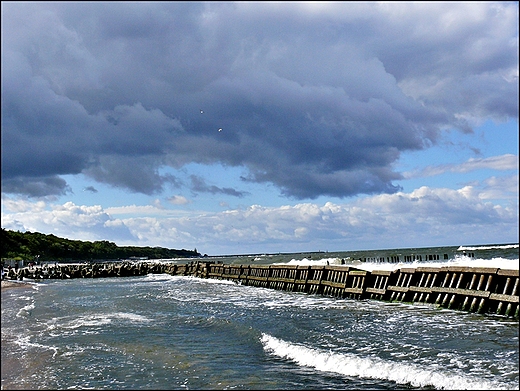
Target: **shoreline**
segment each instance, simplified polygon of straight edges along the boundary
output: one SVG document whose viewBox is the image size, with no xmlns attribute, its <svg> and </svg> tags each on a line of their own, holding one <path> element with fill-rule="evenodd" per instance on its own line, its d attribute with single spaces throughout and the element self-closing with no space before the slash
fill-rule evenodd
<svg viewBox="0 0 520 391">
<path fill-rule="evenodd" d="M 1 283 L 1 291 L 3 291 L 7 289 L 18 288 L 30 288 L 32 284 L 24 282 L 20 282 L 8 280 L 2 280 Z"/>
</svg>

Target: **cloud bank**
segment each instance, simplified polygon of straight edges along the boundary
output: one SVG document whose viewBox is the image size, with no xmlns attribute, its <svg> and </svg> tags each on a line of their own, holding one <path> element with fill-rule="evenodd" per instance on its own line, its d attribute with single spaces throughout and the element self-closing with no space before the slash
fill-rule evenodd
<svg viewBox="0 0 520 391">
<path fill-rule="evenodd" d="M 2 192 L 36 197 L 67 194 L 71 187 L 59 176 L 82 173 L 98 182 L 144 194 L 159 194 L 167 187 L 243 197 L 242 189 L 210 186 L 196 174 L 186 181 L 174 174 L 163 174 L 162 167 L 179 170 L 191 163 L 243 167 L 248 171 L 241 180 L 275 185 L 283 195 L 299 199 L 313 199 L 321 195 L 345 197 L 361 194 L 400 194 L 395 182 L 404 176 L 392 168 L 402 152 L 425 149 L 439 141 L 447 128 L 471 133 L 472 126 L 490 118 L 499 121 L 518 118 L 518 4 L 512 3 L 245 3 L 2 3 Z M 294 232 L 279 231 L 281 236 L 307 234 L 294 226 Z M 137 231 L 138 221 L 130 229 L 125 221 L 126 234 Z M 98 224 L 114 224 L 100 218 Z"/>
<path fill-rule="evenodd" d="M 101 206 L 84 207 L 68 202 L 63 205 L 14 201 L 7 197 L 3 198 L 3 208 L 10 212 L 2 218 L 3 227 L 11 230 L 47 232 L 72 239 L 93 240 L 115 240 L 119 244 L 197 249 L 212 255 L 246 253 L 361 249 L 394 248 L 396 242 L 401 247 L 415 247 L 417 243 L 427 243 L 432 246 L 469 244 L 467 238 L 474 237 L 477 230 L 480 243 L 501 243 L 518 241 L 518 227 L 517 191 L 508 193 L 518 186 L 518 175 L 506 179 L 510 186 L 504 188 L 504 182 L 490 180 L 478 186 L 466 186 L 456 190 L 441 188 L 422 187 L 409 193 L 382 194 L 368 197 L 345 204 L 328 202 L 322 205 L 312 203 L 267 207 L 258 205 L 219 212 L 206 212 L 190 213 L 169 210 L 151 205 L 108 208 L 104 210 Z M 509 199 L 509 203 L 498 205 L 496 199 Z"/>
</svg>

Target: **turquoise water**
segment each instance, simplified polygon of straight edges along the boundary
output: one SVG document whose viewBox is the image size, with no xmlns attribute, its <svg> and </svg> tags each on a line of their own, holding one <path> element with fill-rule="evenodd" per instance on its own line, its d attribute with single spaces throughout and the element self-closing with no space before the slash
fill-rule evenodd
<svg viewBox="0 0 520 391">
<path fill-rule="evenodd" d="M 164 275 L 150 275 L 142 277 L 60 280 L 47 280 L 35 284 L 29 289 L 10 289 L 2 291 L 2 389 L 315 389 L 519 389 L 518 322 L 502 317 L 443 310 L 426 305 L 411 305 L 333 298 L 238 285 L 233 282 Z M 335 256 L 317 254 L 309 259 L 309 254 L 292 254 L 284 262 L 333 262 Z M 491 255 L 489 259 L 474 257 L 462 259 L 467 262 L 515 262 L 513 247 L 511 259 Z"/>
</svg>

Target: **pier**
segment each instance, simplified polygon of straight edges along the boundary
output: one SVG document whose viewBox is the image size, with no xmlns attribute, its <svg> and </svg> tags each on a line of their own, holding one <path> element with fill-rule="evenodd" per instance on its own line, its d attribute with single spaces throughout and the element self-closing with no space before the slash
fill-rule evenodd
<svg viewBox="0 0 520 391">
<path fill-rule="evenodd" d="M 519 319 L 519 270 L 455 266 L 402 268 L 393 271 L 381 270 L 365 271 L 346 265 L 306 266 L 284 265 L 240 265 L 198 261 L 188 263 L 134 262 L 121 262 L 86 264 L 60 264 L 21 268 L 17 270 L 11 269 L 7 275 L 6 279 L 60 279 L 140 276 L 150 274 L 165 274 L 228 280 L 242 285 L 360 300 L 368 299 L 390 302 L 429 304 L 444 308 L 483 314 L 494 314 Z"/>
</svg>

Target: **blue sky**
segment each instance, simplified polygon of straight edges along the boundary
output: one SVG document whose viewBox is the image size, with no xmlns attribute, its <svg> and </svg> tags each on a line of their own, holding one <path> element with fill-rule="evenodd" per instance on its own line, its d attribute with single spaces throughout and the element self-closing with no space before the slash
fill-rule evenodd
<svg viewBox="0 0 520 391">
<path fill-rule="evenodd" d="M 194 249 L 210 255 L 227 254 L 347 250 L 518 242 L 518 3 L 349 3 L 235 3 L 231 2 L 135 3 L 36 3 L 2 2 L 2 228 L 24 231 L 36 231 L 81 240 L 109 240 L 118 244 Z"/>
</svg>

